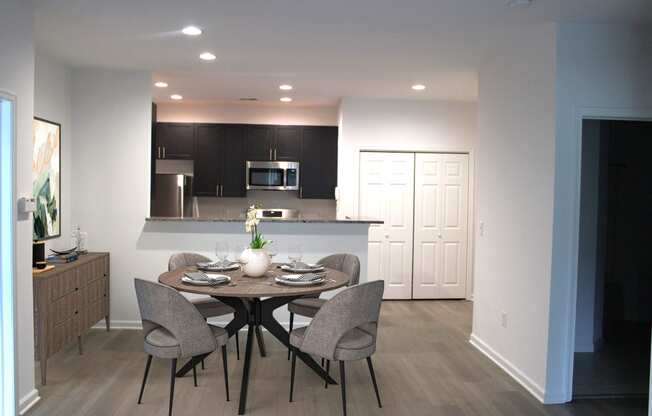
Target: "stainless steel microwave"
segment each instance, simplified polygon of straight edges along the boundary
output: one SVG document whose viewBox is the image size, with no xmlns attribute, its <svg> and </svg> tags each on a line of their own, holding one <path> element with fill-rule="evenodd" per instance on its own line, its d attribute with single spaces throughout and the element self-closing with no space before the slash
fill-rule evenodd
<svg viewBox="0 0 652 416">
<path fill-rule="evenodd" d="M 299 190 L 299 184 L 300 166 L 299 162 L 260 161 L 248 161 L 246 164 L 246 190 L 281 190 L 286 191 Z"/>
</svg>

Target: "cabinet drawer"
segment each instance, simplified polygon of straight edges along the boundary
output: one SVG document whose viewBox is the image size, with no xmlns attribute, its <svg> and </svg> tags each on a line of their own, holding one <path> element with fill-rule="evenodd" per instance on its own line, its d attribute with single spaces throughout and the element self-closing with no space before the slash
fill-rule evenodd
<svg viewBox="0 0 652 416">
<path fill-rule="evenodd" d="M 96 280 L 103 278 L 105 273 L 105 262 L 103 258 L 98 259 L 82 265 L 78 269 L 79 279 L 82 286 L 86 285 Z"/>
<path fill-rule="evenodd" d="M 87 289 L 87 298 L 89 303 L 93 303 L 108 297 L 108 280 L 105 276 L 88 284 Z"/>
<path fill-rule="evenodd" d="M 83 300 L 82 291 L 79 290 L 62 297 L 52 302 L 50 310 L 52 314 L 52 324 L 56 326 L 68 319 L 70 319 L 80 314 L 83 309 Z"/>
<path fill-rule="evenodd" d="M 106 317 L 108 310 L 108 305 L 107 300 L 108 299 L 104 298 L 96 302 L 87 304 L 86 313 L 86 317 L 85 328 L 90 328 L 98 322 Z"/>
<path fill-rule="evenodd" d="M 70 342 L 77 339 L 80 334 L 80 325 L 81 319 L 79 315 L 76 315 L 72 318 L 68 319 L 53 327 L 51 335 L 49 339 L 48 357 L 58 351 L 64 346 Z"/>
<path fill-rule="evenodd" d="M 80 286 L 79 277 L 77 270 L 72 270 L 62 273 L 53 277 L 48 281 L 49 295 L 49 300 L 55 300 L 73 292 L 78 291 Z"/>
</svg>

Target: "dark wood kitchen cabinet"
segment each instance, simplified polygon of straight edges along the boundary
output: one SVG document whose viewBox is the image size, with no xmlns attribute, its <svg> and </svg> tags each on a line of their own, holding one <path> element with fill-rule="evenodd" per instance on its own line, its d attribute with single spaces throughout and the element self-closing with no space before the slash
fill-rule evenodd
<svg viewBox="0 0 652 416">
<path fill-rule="evenodd" d="M 194 148 L 194 135 L 195 125 L 186 123 L 158 123 L 156 127 L 156 136 L 155 157 L 158 159 L 185 159 L 192 160 Z"/>
<path fill-rule="evenodd" d="M 246 195 L 245 182 L 245 157 L 244 126 L 234 125 L 197 124 L 195 135 L 194 180 L 193 192 L 195 196 L 242 197 Z"/>
<path fill-rule="evenodd" d="M 301 143 L 302 127 L 298 126 L 255 126 L 251 125 L 247 126 L 246 139 L 246 150 L 247 160 L 260 161 L 299 161 L 301 153 Z"/>
<path fill-rule="evenodd" d="M 256 161 L 268 161 L 273 160 L 274 126 L 268 126 L 248 125 L 246 128 L 246 154 L 247 160 Z"/>
<path fill-rule="evenodd" d="M 273 152 L 273 160 L 280 161 L 297 161 L 300 159 L 302 144 L 302 127 L 298 126 L 278 126 L 276 128 Z"/>
<path fill-rule="evenodd" d="M 337 182 L 338 133 L 338 127 L 303 127 L 301 167 L 300 176 L 300 197 L 307 199 L 334 199 Z"/>
</svg>

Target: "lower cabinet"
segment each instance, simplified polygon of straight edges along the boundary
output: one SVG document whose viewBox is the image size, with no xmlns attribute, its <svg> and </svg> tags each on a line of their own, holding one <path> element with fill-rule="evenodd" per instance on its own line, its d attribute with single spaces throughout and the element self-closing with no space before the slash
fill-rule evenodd
<svg viewBox="0 0 652 416">
<path fill-rule="evenodd" d="M 56 266 L 53 270 L 33 275 L 35 346 L 36 359 L 40 361 L 41 381 L 42 385 L 46 385 L 47 359 L 72 342 L 77 341 L 80 355 L 83 351 L 83 335 L 100 320 L 105 319 L 107 332 L 110 328 L 110 257 L 108 253 L 90 253 L 82 256 L 75 262 Z"/>
</svg>

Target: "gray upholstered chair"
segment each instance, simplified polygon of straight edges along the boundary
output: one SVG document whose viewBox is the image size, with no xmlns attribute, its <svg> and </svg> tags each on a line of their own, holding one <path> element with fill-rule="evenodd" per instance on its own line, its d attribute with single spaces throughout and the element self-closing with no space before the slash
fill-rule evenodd
<svg viewBox="0 0 652 416">
<path fill-rule="evenodd" d="M 217 326 L 209 325 L 198 311 L 188 300 L 175 290 L 166 286 L 153 282 L 135 278 L 135 288 L 142 320 L 145 351 L 148 355 L 147 362 L 138 400 L 139 405 L 141 402 L 151 363 L 153 357 L 171 360 L 171 373 L 169 407 L 169 415 L 172 415 L 173 400 L 177 363 L 177 359 L 190 358 L 213 352 L 221 345 L 226 391 L 226 400 L 229 401 L 228 375 L 226 345 L 228 335 L 226 330 Z M 197 386 L 196 370 L 193 366 L 194 385 Z"/>
<path fill-rule="evenodd" d="M 366 358 L 379 407 L 382 406 L 371 359 L 371 355 L 375 352 L 376 346 L 378 322 L 384 287 L 384 282 L 379 280 L 349 287 L 324 303 L 307 327 L 297 328 L 290 333 L 290 343 L 292 355 L 290 391 L 290 401 L 292 403 L 297 350 L 326 359 L 328 365 L 332 359 L 339 361 L 341 390 L 344 416 L 346 416 L 345 362 Z"/>
<path fill-rule="evenodd" d="M 347 285 L 351 286 L 359 284 L 360 270 L 360 262 L 357 256 L 350 254 L 334 254 L 318 260 L 318 263 L 323 265 L 328 268 L 334 269 L 343 272 L 351 278 Z M 290 317 L 289 330 L 292 331 L 294 320 L 294 314 L 312 318 L 327 300 L 313 296 L 309 296 L 294 300 L 287 305 L 290 312 Z M 288 349 L 288 359 L 290 359 L 290 352 Z"/>
<path fill-rule="evenodd" d="M 205 298 L 196 299 L 191 301 L 199 311 L 205 319 L 212 317 L 222 316 L 234 313 L 233 308 L 216 299 L 209 297 L 203 297 Z M 200 262 L 210 262 L 210 259 L 202 255 L 195 253 L 176 253 L 169 258 L 168 269 L 170 271 L 190 266 L 194 266 Z M 239 339 L 237 331 L 235 337 L 237 358 L 239 361 L 240 356 L 239 345 Z M 204 363 L 202 359 L 202 368 L 204 367 Z"/>
</svg>

